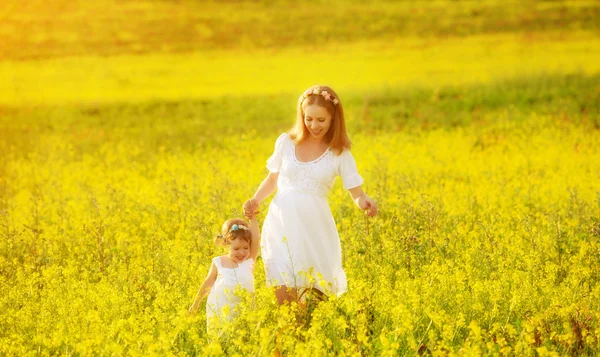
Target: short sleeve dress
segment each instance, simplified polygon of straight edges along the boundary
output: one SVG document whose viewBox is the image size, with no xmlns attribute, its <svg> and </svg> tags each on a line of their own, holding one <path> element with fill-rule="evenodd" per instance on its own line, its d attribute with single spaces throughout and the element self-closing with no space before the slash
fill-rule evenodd
<svg viewBox="0 0 600 357">
<path fill-rule="evenodd" d="M 267 168 L 272 172 L 278 172 L 277 191 L 269 207 L 262 229 L 261 243 L 262 255 L 266 271 L 267 285 L 274 286 L 285 285 L 289 287 L 314 287 L 326 293 L 343 294 L 347 289 L 347 280 L 342 265 L 342 258 L 340 240 L 330 208 L 327 201 L 327 195 L 338 175 L 342 178 L 344 190 L 363 185 L 363 180 L 357 170 L 355 161 L 350 151 L 345 149 L 339 156 L 328 148 L 319 158 L 309 162 L 301 162 L 296 158 L 294 141 L 285 133 L 278 137 L 273 154 L 267 161 Z"/>
<path fill-rule="evenodd" d="M 233 316 L 233 310 L 239 301 L 239 297 L 234 294 L 235 290 L 238 286 L 250 292 L 254 292 L 254 280 L 253 276 L 254 262 L 252 258 L 247 259 L 239 264 L 237 268 L 226 268 L 222 266 L 220 257 L 216 257 L 211 261 L 217 268 L 217 278 L 213 286 L 210 291 L 207 301 L 206 307 L 207 325 L 211 326 L 211 320 L 216 316 L 225 320 L 230 320 Z M 224 309 L 228 309 L 229 313 L 224 315 Z"/>
</svg>

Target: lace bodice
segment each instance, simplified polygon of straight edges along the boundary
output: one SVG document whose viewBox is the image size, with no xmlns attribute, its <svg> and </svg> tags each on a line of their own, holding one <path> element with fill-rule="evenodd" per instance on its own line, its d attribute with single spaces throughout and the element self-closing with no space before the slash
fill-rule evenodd
<svg viewBox="0 0 600 357">
<path fill-rule="evenodd" d="M 363 180 L 356 168 L 356 164 L 350 150 L 345 150 L 341 155 L 337 155 L 328 148 L 319 158 L 309 162 L 302 162 L 297 159 L 295 153 L 295 144 L 288 135 L 284 133 L 277 139 L 274 152 L 267 162 L 267 168 L 273 172 L 279 172 L 278 181 L 278 192 L 284 192 L 288 190 L 293 190 L 316 194 L 325 197 L 333 185 L 337 176 L 341 176 L 343 181 L 343 185 L 345 189 L 353 188 L 362 184 Z"/>
</svg>

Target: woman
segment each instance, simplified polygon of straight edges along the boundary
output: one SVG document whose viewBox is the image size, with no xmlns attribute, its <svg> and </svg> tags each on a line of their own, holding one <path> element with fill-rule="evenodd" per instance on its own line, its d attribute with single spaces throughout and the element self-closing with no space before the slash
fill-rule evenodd
<svg viewBox="0 0 600 357">
<path fill-rule="evenodd" d="M 347 290 L 346 277 L 342 267 L 340 239 L 327 200 L 327 195 L 337 176 L 341 176 L 344 188 L 349 191 L 356 205 L 370 216 L 377 215 L 377 204 L 362 190 L 363 178 L 358 174 L 354 159 L 350 151 L 351 143 L 346 132 L 343 108 L 338 96 L 329 86 L 312 86 L 298 100 L 296 124 L 290 132 L 280 135 L 276 142 L 274 153 L 267 161 L 268 174 L 252 198 L 244 204 L 245 214 L 250 215 L 257 211 L 260 203 L 277 189 L 277 193 L 271 202 L 262 230 L 262 256 L 264 261 L 268 286 L 274 286 L 278 303 L 295 300 L 299 287 L 314 287 L 325 293 L 331 292 L 340 295 Z"/>
</svg>

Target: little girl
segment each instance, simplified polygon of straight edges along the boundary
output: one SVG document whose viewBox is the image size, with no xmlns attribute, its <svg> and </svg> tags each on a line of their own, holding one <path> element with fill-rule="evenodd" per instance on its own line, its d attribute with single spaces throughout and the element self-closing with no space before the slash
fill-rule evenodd
<svg viewBox="0 0 600 357">
<path fill-rule="evenodd" d="M 262 229 L 262 254 L 266 269 L 267 285 L 273 286 L 279 303 L 295 300 L 299 289 L 313 287 L 327 293 L 341 294 L 347 290 L 346 276 L 342 266 L 342 255 L 339 234 L 327 201 L 327 196 L 337 176 L 341 177 L 344 189 L 348 191 L 357 207 L 366 211 L 369 216 L 377 215 L 377 203 L 362 190 L 363 178 L 359 175 L 355 161 L 350 151 L 351 143 L 346 131 L 344 112 L 338 94 L 328 86 L 317 85 L 309 88 L 298 99 L 296 124 L 289 133 L 282 133 L 276 141 L 273 154 L 267 161 L 267 168 L 270 172 L 260 185 L 253 197 L 244 204 L 246 214 L 259 210 L 259 204 L 276 190 L 276 194 L 271 202 Z M 315 282 L 307 281 L 306 273 L 313 276 Z"/>
<path fill-rule="evenodd" d="M 239 286 L 250 292 L 254 292 L 254 282 L 253 273 L 255 261 L 258 254 L 260 242 L 260 234 L 257 220 L 255 214 L 248 214 L 250 221 L 249 225 L 245 220 L 238 218 L 227 220 L 222 227 L 222 233 L 215 238 L 215 243 L 226 246 L 229 250 L 227 255 L 218 256 L 212 259 L 212 263 L 207 276 L 199 290 L 189 312 L 196 312 L 202 300 L 208 295 L 208 300 L 206 306 L 207 326 L 211 326 L 211 321 L 216 316 L 220 319 L 230 320 L 234 309 L 240 299 L 234 294 L 234 290 Z"/>
</svg>

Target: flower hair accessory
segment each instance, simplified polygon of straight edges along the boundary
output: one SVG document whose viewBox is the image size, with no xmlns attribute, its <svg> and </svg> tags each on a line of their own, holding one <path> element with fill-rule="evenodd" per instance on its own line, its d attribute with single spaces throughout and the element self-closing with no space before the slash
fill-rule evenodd
<svg viewBox="0 0 600 357">
<path fill-rule="evenodd" d="M 240 229 L 244 230 L 248 230 L 250 229 L 242 225 L 235 224 L 230 228 L 229 232 L 234 232 L 239 230 Z"/>
<path fill-rule="evenodd" d="M 335 105 L 339 104 L 339 100 L 336 98 L 330 93 L 325 90 L 319 91 L 318 87 L 313 89 L 309 89 L 304 92 L 300 97 L 301 101 L 304 101 L 308 96 L 315 95 L 321 95 L 326 101 L 330 101 Z"/>
</svg>

